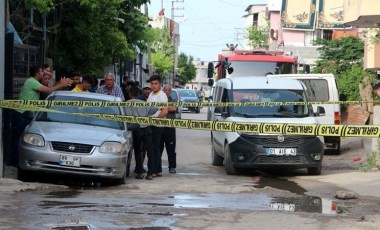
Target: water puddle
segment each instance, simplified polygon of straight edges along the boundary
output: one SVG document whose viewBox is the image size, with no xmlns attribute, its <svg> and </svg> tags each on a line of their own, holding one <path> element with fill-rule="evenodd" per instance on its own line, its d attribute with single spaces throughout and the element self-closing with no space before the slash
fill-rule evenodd
<svg viewBox="0 0 380 230">
<path fill-rule="evenodd" d="M 177 214 L 180 209 L 212 209 L 235 210 L 265 211 L 272 210 L 295 212 L 317 213 L 330 215 L 334 215 L 347 212 L 355 205 L 346 201 L 337 201 L 321 197 L 308 195 L 307 190 L 292 181 L 269 176 L 258 175 L 252 177 L 253 183 L 245 184 L 259 189 L 253 193 L 223 194 L 171 194 L 162 196 L 136 195 L 122 199 L 114 199 L 112 196 L 108 199 L 96 200 L 88 196 L 84 189 L 95 190 L 87 188 L 66 190 L 62 191 L 54 191 L 46 194 L 47 200 L 42 200 L 38 205 L 43 209 L 55 209 L 59 210 L 74 209 L 80 209 L 84 212 L 88 213 L 101 211 L 105 213 L 112 212 L 116 210 L 123 210 L 122 212 L 136 215 L 155 216 L 169 217 L 170 216 L 181 216 L 184 214 Z M 261 188 L 273 188 L 281 191 L 272 190 L 273 192 L 267 190 L 260 192 Z M 288 191 L 285 196 L 282 191 Z"/>
<path fill-rule="evenodd" d="M 327 214 L 337 214 L 337 205 L 335 201 L 328 199 L 321 198 L 316 196 L 312 196 L 304 195 L 305 196 L 288 198 L 277 197 L 273 198 L 271 202 L 270 207 L 275 210 L 285 211 L 298 212 L 316 213 Z"/>
<path fill-rule="evenodd" d="M 269 205 L 271 209 L 275 210 L 284 211 L 298 212 L 317 213 L 332 215 L 344 213 L 348 212 L 354 205 L 353 203 L 341 201 L 336 201 L 331 199 L 314 196 L 307 195 L 307 190 L 300 186 L 295 182 L 284 179 L 277 178 L 273 177 L 261 176 L 254 176 L 253 179 L 255 188 L 261 188 L 270 187 L 281 190 L 288 191 L 297 195 L 298 196 L 292 197 L 276 197 L 272 198 Z"/>
<path fill-rule="evenodd" d="M 91 227 L 88 225 L 66 225 L 64 226 L 60 226 L 54 227 L 51 229 L 56 230 L 91 230 Z"/>
<path fill-rule="evenodd" d="M 252 178 L 255 184 L 254 187 L 257 188 L 261 188 L 270 187 L 275 188 L 281 190 L 288 191 L 295 194 L 299 195 L 303 195 L 308 191 L 303 188 L 296 183 L 295 182 L 284 179 L 283 179 L 272 177 L 256 176 Z"/>
<path fill-rule="evenodd" d="M 217 208 L 233 210 L 268 210 L 270 198 L 264 194 L 208 194 L 194 195 L 182 194 L 178 194 L 173 196 L 168 196 L 171 205 L 172 205 L 176 208 L 181 208 L 208 209 Z"/>
</svg>

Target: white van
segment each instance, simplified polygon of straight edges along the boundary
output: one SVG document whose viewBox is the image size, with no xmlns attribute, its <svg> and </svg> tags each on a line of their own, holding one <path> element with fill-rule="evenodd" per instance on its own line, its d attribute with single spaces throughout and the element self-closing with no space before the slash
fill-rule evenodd
<svg viewBox="0 0 380 230">
<path fill-rule="evenodd" d="M 273 75 L 281 77 L 296 79 L 302 81 L 305 85 L 307 89 L 308 97 L 310 102 L 318 101 L 319 102 L 324 101 L 328 102 L 339 101 L 339 96 L 336 82 L 335 78 L 333 74 L 286 74 L 282 75 Z M 314 110 L 319 106 L 324 107 L 325 111 L 325 116 L 321 117 L 317 117 L 317 119 L 320 124 L 337 125 L 341 125 L 341 112 L 339 104 L 322 104 L 320 105 L 313 105 Z M 340 137 L 331 137 L 325 136 L 325 149 L 328 150 L 335 154 L 340 154 Z"/>
<path fill-rule="evenodd" d="M 216 166 L 224 166 L 227 174 L 237 174 L 241 168 L 272 168 L 279 167 L 302 168 L 307 168 L 309 175 L 318 175 L 321 173 L 322 161 L 324 153 L 324 137 L 316 136 L 288 135 L 279 135 L 267 134 L 212 131 L 212 164 Z M 234 78 L 228 78 L 217 81 L 213 95 L 213 102 L 307 102 L 306 87 L 298 80 L 275 77 L 236 77 Z M 276 106 L 272 105 L 264 106 L 229 106 L 211 107 L 211 120 L 216 121 L 247 122 L 254 122 L 280 124 L 282 123 L 301 124 L 317 124 L 316 115 L 323 115 L 324 111 L 322 106 L 317 108 L 317 113 L 314 113 L 312 107 L 304 104 L 302 105 L 284 105 Z"/>
</svg>

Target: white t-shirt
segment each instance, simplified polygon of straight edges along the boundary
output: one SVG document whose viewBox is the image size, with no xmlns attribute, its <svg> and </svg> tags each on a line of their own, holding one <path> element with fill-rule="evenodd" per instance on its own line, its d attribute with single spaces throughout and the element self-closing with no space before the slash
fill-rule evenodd
<svg viewBox="0 0 380 230">
<path fill-rule="evenodd" d="M 147 100 L 147 102 L 168 102 L 168 99 L 165 93 L 160 89 L 157 93 L 151 92 Z M 160 113 L 161 110 L 158 110 L 154 115 L 153 113 L 152 117 L 158 117 Z"/>
</svg>

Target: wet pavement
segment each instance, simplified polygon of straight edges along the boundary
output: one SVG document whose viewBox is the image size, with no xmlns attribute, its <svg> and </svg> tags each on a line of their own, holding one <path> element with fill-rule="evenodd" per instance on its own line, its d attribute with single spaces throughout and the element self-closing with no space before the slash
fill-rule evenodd
<svg viewBox="0 0 380 230">
<path fill-rule="evenodd" d="M 0 229 L 71 229 L 75 230 L 90 229 L 172 230 L 181 229 L 252 229 L 247 227 L 233 228 L 226 227 L 246 221 L 243 216 L 267 214 L 269 220 L 284 214 L 293 216 L 282 217 L 290 220 L 295 215 L 311 216 L 306 220 L 307 224 L 319 218 L 329 218 L 341 221 L 340 217 L 345 217 L 354 209 L 358 207 L 359 202 L 355 200 L 336 200 L 333 196 L 308 189 L 295 182 L 295 176 L 309 178 L 305 172 L 250 172 L 246 174 L 237 176 L 226 176 L 223 167 L 211 167 L 210 155 L 209 134 L 202 131 L 194 131 L 191 136 L 188 131 L 182 130 L 177 132 L 178 144 L 190 138 L 192 141 L 183 147 L 187 152 L 182 151 L 178 156 L 178 163 L 177 174 L 170 174 L 164 171 L 164 177 L 156 178 L 152 181 L 140 180 L 129 178 L 127 185 L 117 186 L 106 186 L 97 181 L 85 180 L 77 178 L 58 178 L 42 177 L 37 181 L 52 184 L 66 185 L 66 189 L 62 187 L 19 192 L 1 192 L 0 197 Z M 331 189 L 332 185 L 320 183 L 316 180 L 308 182 L 322 190 Z M 218 223 L 226 224 L 221 227 Z M 164 165 L 168 162 L 164 158 Z"/>
<path fill-rule="evenodd" d="M 347 201 L 338 201 L 320 197 L 307 195 L 307 191 L 296 183 L 285 179 L 260 175 L 252 176 L 252 183 L 244 185 L 256 188 L 255 192 L 231 194 L 220 193 L 212 194 L 180 193 L 149 193 L 149 191 L 137 191 L 133 189 L 126 189 L 121 186 L 115 186 L 105 187 L 101 186 L 73 187 L 67 190 L 51 191 L 35 191 L 16 193 L 9 193 L 5 201 L 3 193 L 1 205 L 7 205 L 0 210 L 3 221 L 8 219 L 13 224 L 12 218 L 16 215 L 18 219 L 17 226 L 21 229 L 45 228 L 50 229 L 131 229 L 141 227 L 155 227 L 153 229 L 177 229 L 171 226 L 179 220 L 187 217 L 197 210 L 221 210 L 225 212 L 246 211 L 276 211 L 313 213 L 327 215 L 335 215 L 349 211 L 355 204 Z M 12 207 L 12 212 L 6 212 L 7 207 Z M 274 188 L 276 192 L 267 192 Z M 79 180 L 77 184 L 83 184 Z M 67 183 L 72 185 L 73 181 Z"/>
</svg>

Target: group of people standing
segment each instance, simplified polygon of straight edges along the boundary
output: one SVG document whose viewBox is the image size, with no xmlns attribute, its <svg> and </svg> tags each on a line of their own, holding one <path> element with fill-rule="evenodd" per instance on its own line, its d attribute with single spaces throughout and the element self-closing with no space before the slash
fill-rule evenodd
<svg viewBox="0 0 380 230">
<path fill-rule="evenodd" d="M 130 82 L 124 81 L 121 87 L 115 83 L 115 78 L 113 74 L 109 73 L 105 75 L 104 80 L 101 80 L 99 85 L 97 79 L 91 76 L 77 74 L 73 73 L 68 77 L 64 76 L 57 80 L 55 85 L 50 86 L 52 75 L 49 65 L 42 68 L 36 67 L 30 67 L 30 76 L 25 82 L 21 89 L 19 96 L 19 100 L 43 100 L 52 92 L 59 90 L 70 90 L 76 92 L 94 92 L 119 97 L 124 101 L 168 102 L 172 100 L 170 96 L 171 92 L 171 85 L 164 85 L 164 91 L 161 89 L 162 79 L 159 75 L 152 75 L 149 80 L 149 83 L 144 84 L 142 89 L 134 82 Z M 135 171 L 137 179 L 143 179 L 152 180 L 153 178 L 162 176 L 162 154 L 165 147 L 168 154 L 169 164 L 169 173 L 176 173 L 176 154 L 175 150 L 176 144 L 175 128 L 168 128 L 153 126 L 148 126 L 140 125 L 139 129 L 133 131 L 133 136 L 136 165 Z M 175 118 L 176 107 L 163 107 L 159 108 L 145 107 L 136 107 L 132 108 L 128 107 L 126 110 L 127 115 L 140 116 L 147 116 L 157 118 Z M 30 121 L 23 118 L 22 113 L 25 111 L 15 111 L 15 116 L 17 127 L 15 140 L 19 139 L 23 131 Z M 17 148 L 18 141 L 15 141 L 14 148 L 15 153 L 11 165 L 18 165 Z M 146 173 L 143 165 L 146 152 L 148 169 Z"/>
<path fill-rule="evenodd" d="M 176 144 L 175 129 L 171 128 L 169 131 L 164 127 L 139 125 L 141 127 L 133 132 L 134 147 L 136 164 L 135 172 L 136 174 L 135 179 L 144 179 L 151 180 L 155 177 L 162 177 L 162 156 L 164 145 L 168 154 L 169 166 L 169 173 L 176 173 L 176 154 L 175 150 Z M 153 75 L 149 78 L 150 86 L 144 85 L 143 91 L 145 96 L 151 90 L 148 97 L 146 99 L 147 102 L 167 102 L 171 100 L 170 94 L 171 92 L 171 86 L 169 85 L 164 86 L 165 92 L 161 89 L 162 80 L 159 75 Z M 177 107 L 163 107 L 159 108 L 143 107 L 126 107 L 126 114 L 134 116 L 145 116 L 159 118 L 171 117 L 173 113 L 175 114 Z M 144 99 L 138 96 L 138 89 L 135 85 L 128 89 L 130 99 L 127 101 L 144 101 Z M 143 166 L 145 151 L 147 156 L 147 163 L 148 169 L 145 176 L 145 171 Z"/>
</svg>

